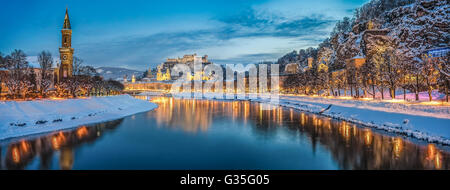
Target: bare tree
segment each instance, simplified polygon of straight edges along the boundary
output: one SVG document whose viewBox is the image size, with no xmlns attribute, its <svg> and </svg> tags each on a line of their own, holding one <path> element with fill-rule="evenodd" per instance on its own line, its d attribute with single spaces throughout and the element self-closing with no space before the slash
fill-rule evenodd
<svg viewBox="0 0 450 190">
<path fill-rule="evenodd" d="M 0 68 L 6 68 L 6 64 L 5 66 L 4 59 L 3 54 L 4 53 L 0 52 Z"/>
<path fill-rule="evenodd" d="M 81 59 L 77 57 L 74 57 L 73 64 L 73 75 L 80 75 L 80 72 L 83 66 L 82 65 L 84 61 Z"/>
<path fill-rule="evenodd" d="M 51 53 L 47 51 L 42 51 L 38 56 L 38 61 L 40 65 L 41 69 L 40 91 L 41 96 L 42 95 L 45 95 L 45 93 L 51 85 L 52 83 L 52 79 L 51 70 L 53 63 L 53 59 Z"/>
<path fill-rule="evenodd" d="M 11 55 L 6 57 L 6 66 L 9 71 L 9 76 L 5 83 L 8 89 L 10 94 L 14 97 L 26 95 L 33 86 L 32 82 L 28 79 L 30 79 L 27 75 L 31 74 L 31 70 L 26 59 L 25 53 L 21 50 L 14 50 Z"/>
</svg>

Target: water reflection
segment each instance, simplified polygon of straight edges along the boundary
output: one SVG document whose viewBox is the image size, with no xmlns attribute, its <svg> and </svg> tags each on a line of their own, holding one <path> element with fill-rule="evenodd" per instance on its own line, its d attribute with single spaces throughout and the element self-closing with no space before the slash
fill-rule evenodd
<svg viewBox="0 0 450 190">
<path fill-rule="evenodd" d="M 158 125 L 168 127 L 180 129 L 189 132 L 206 132 L 211 126 L 216 117 L 230 116 L 232 120 L 239 120 L 252 123 L 259 132 L 269 134 L 273 132 L 272 128 L 283 127 L 288 128 L 291 134 L 299 133 L 308 137 L 313 147 L 319 144 L 327 149 L 338 163 L 339 167 L 343 169 L 449 169 L 448 161 L 449 153 L 438 149 L 434 144 L 424 145 L 418 145 L 407 140 L 401 137 L 395 137 L 379 133 L 369 128 L 361 128 L 353 124 L 343 121 L 338 121 L 312 114 L 308 114 L 290 109 L 284 109 L 280 108 L 269 110 L 263 110 L 261 105 L 257 103 L 251 103 L 247 101 L 220 101 L 175 99 L 166 97 L 157 97 L 151 100 L 161 106 L 147 115 L 157 120 Z"/>
<path fill-rule="evenodd" d="M 87 143 L 96 141 L 104 133 L 115 129 L 123 120 L 114 120 L 116 121 L 107 122 L 90 126 L 82 126 L 73 130 L 65 131 L 61 131 L 42 136 L 37 138 L 23 139 L 11 142 L 5 146 L 1 146 L 1 148 L 6 147 L 6 152 L 4 152 L 0 149 L 1 156 L 0 157 L 0 169 L 24 169 L 35 160 L 38 160 L 39 165 L 38 169 L 51 169 L 51 165 L 54 155 L 59 155 L 59 168 L 65 170 L 72 169 L 74 161 L 74 149 Z"/>
<path fill-rule="evenodd" d="M 188 132 L 206 131 L 212 122 L 212 118 L 215 109 L 219 107 L 220 102 L 205 101 L 201 100 L 178 100 L 176 101 L 172 98 L 155 98 L 151 101 L 158 103 L 158 111 L 154 112 L 149 112 L 156 120 L 158 126 L 166 125 L 171 126 L 175 128 L 181 128 Z"/>
<path fill-rule="evenodd" d="M 433 144 L 419 145 L 401 137 L 386 135 L 368 128 L 361 128 L 351 123 L 338 121 L 316 115 L 278 107 L 270 110 L 263 109 L 263 105 L 246 101 L 181 100 L 165 97 L 155 97 L 151 100 L 160 106 L 155 110 L 123 119 L 90 126 L 82 126 L 72 130 L 56 132 L 41 136 L 0 142 L 0 169 L 56 169 L 91 168 L 97 166 L 102 169 L 135 168 L 139 169 L 156 168 L 161 169 L 173 167 L 173 169 L 220 168 L 220 169 L 235 168 L 247 169 L 252 168 L 272 169 L 285 168 L 313 168 L 368 169 L 449 169 L 449 152 Z M 331 160 L 332 166 L 309 166 L 315 160 L 321 164 L 323 160 Z M 228 142 L 231 137 L 235 141 L 240 141 L 245 144 Z M 285 143 L 278 143 L 280 139 L 290 142 L 287 147 Z M 103 136 L 116 130 L 115 135 Z M 258 140 L 245 141 L 256 136 Z M 210 142 L 215 146 L 202 146 Z M 84 147 L 89 150 L 79 154 Z M 150 97 L 138 97 L 149 101 Z M 217 162 L 228 165 L 216 166 Z M 245 145 L 241 149 L 235 145 Z M 292 152 L 300 152 L 303 154 L 292 154 Z M 238 132 L 247 134 L 239 136 Z M 109 158 L 116 153 L 113 160 Z M 239 160 L 234 158 L 241 155 Z M 287 132 L 280 135 L 280 131 Z"/>
</svg>

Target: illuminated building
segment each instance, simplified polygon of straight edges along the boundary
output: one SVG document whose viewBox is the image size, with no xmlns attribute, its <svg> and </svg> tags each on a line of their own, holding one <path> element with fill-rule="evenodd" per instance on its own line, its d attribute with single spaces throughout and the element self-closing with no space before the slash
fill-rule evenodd
<svg viewBox="0 0 450 190">
<path fill-rule="evenodd" d="M 351 67 L 350 66 L 358 69 L 365 64 L 366 60 L 365 57 L 359 55 L 357 56 L 356 56 L 350 59 L 346 60 L 347 62 L 347 67 Z"/>
<path fill-rule="evenodd" d="M 195 58 L 197 55 L 195 52 L 194 54 L 186 55 L 185 55 L 181 58 L 167 58 L 167 60 L 162 64 L 163 68 L 162 69 L 164 70 L 168 68 L 171 69 L 177 64 L 186 64 L 192 69 L 193 69 L 193 65 Z M 205 64 L 210 64 L 210 63 L 208 59 L 208 55 L 204 55 L 201 59 L 202 64 L 207 65 Z"/>
<path fill-rule="evenodd" d="M 66 10 L 63 27 L 61 31 L 62 35 L 62 46 L 59 50 L 60 54 L 60 58 L 61 62 L 59 66 L 58 81 L 63 79 L 72 77 L 73 69 L 73 56 L 74 50 L 71 46 L 71 40 L 72 32 L 68 13 L 68 9 L 66 9 Z"/>
<path fill-rule="evenodd" d="M 178 78 L 176 77 L 171 77 L 170 72 L 176 64 L 184 64 L 188 66 L 192 70 L 190 71 L 194 70 L 194 63 L 197 56 L 197 54 L 193 53 L 195 54 L 185 55 L 181 58 L 168 58 L 165 62 L 158 66 L 157 77 L 157 81 L 161 81 L 174 80 Z M 211 64 L 211 62 L 209 62 L 208 57 L 206 54 L 205 56 L 201 57 L 202 68 L 206 65 Z M 187 74 L 187 79 L 191 80 L 195 80 L 196 79 L 191 79 L 192 73 L 191 76 Z M 196 73 L 192 76 L 195 78 L 195 76 L 200 73 Z M 199 78 L 204 78 L 203 75 L 199 75 Z"/>
<path fill-rule="evenodd" d="M 314 61 L 314 58 L 310 57 L 308 59 L 307 57 L 308 68 L 312 68 L 312 65 Z"/>
<path fill-rule="evenodd" d="M 167 68 L 165 73 L 164 73 L 161 71 L 162 67 L 160 66 L 158 66 L 157 79 L 157 81 L 164 81 L 171 80 L 170 70 L 171 69 Z"/>
<path fill-rule="evenodd" d="M 322 63 L 321 62 L 318 66 L 318 71 L 320 72 L 321 71 L 328 72 L 328 66 L 326 64 Z"/>
<path fill-rule="evenodd" d="M 294 74 L 298 73 L 298 64 L 294 63 L 291 63 L 286 65 L 284 73 L 289 74 Z"/>
</svg>

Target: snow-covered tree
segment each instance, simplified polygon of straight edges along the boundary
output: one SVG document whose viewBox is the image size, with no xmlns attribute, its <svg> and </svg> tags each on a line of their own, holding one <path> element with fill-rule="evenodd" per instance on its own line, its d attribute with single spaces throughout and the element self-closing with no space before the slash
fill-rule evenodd
<svg viewBox="0 0 450 190">
<path fill-rule="evenodd" d="M 333 50 L 331 48 L 327 47 L 321 47 L 323 48 L 319 48 L 317 58 L 318 56 L 318 63 L 321 64 L 326 64 L 328 66 L 332 56 L 333 52 Z"/>
<path fill-rule="evenodd" d="M 361 87 L 365 94 L 368 94 L 375 98 L 376 89 L 381 92 L 381 96 L 384 100 L 384 89 L 389 88 L 391 97 L 395 97 L 395 88 L 402 88 L 404 92 L 403 98 L 406 99 L 406 90 L 414 91 L 416 95 L 416 100 L 419 100 L 419 92 L 426 90 L 431 95 L 431 91 L 438 88 L 442 92 L 448 94 L 449 82 L 448 78 L 450 74 L 448 60 L 438 61 L 430 61 L 421 57 L 424 53 L 433 48 L 448 46 L 450 39 L 448 27 L 450 23 L 450 15 L 448 11 L 450 7 L 449 1 L 435 0 L 372 0 L 355 11 L 354 18 L 346 18 L 337 22 L 329 38 L 320 43 L 317 48 L 302 49 L 298 51 L 297 59 L 290 60 L 286 57 L 296 57 L 291 53 L 283 58 L 283 62 L 295 61 L 302 67 L 307 66 L 307 58 L 313 57 L 315 63 L 320 62 L 323 57 L 329 58 L 329 72 L 346 68 L 343 74 L 333 76 L 328 82 L 329 88 L 334 88 L 343 82 L 350 87 L 352 96 L 355 89 L 357 97 Z M 305 81 L 300 83 L 299 87 L 304 86 L 306 91 L 316 91 L 323 88 L 322 78 L 318 72 L 308 70 L 297 77 Z M 362 56 L 366 58 L 366 63 L 360 69 L 347 64 L 348 60 L 356 56 Z M 325 48 L 329 48 L 330 52 L 324 53 Z M 337 80 L 338 76 L 345 77 Z"/>
<path fill-rule="evenodd" d="M 439 77 L 437 82 L 439 86 L 441 91 L 445 93 L 446 97 L 446 101 L 448 102 L 448 98 L 450 85 L 450 53 L 448 52 L 445 56 L 437 58 L 434 62 L 435 66 L 435 69 L 439 71 Z"/>
<path fill-rule="evenodd" d="M 401 59 L 404 62 L 411 64 L 410 71 L 411 78 L 414 82 L 411 86 L 416 95 L 416 100 L 419 100 L 419 92 L 425 88 L 428 92 L 431 87 L 430 79 L 426 74 L 431 70 L 428 67 L 427 60 L 423 60 L 422 56 L 425 51 L 433 48 L 448 45 L 450 38 L 448 27 L 450 24 L 450 16 L 448 12 L 450 5 L 448 1 L 430 0 L 419 0 L 412 6 L 399 7 L 387 12 L 385 17 L 388 22 L 386 22 L 385 27 L 390 27 L 392 32 L 389 33 L 397 47 L 397 54 Z"/>
<path fill-rule="evenodd" d="M 437 86 L 437 82 L 439 73 L 438 70 L 435 69 L 434 64 L 435 59 L 434 61 L 432 58 L 428 58 L 424 57 L 422 59 L 423 61 L 422 70 L 422 75 L 424 78 L 424 84 L 428 93 L 429 97 L 429 101 L 432 101 L 432 92 L 435 88 Z"/>
<path fill-rule="evenodd" d="M 383 66 L 382 81 L 386 81 L 385 82 L 390 91 L 390 95 L 392 99 L 395 99 L 396 88 L 400 85 L 401 80 L 403 77 L 402 78 L 401 66 L 402 66 L 393 50 L 389 50 L 383 53 L 384 64 L 381 66 Z"/>
</svg>

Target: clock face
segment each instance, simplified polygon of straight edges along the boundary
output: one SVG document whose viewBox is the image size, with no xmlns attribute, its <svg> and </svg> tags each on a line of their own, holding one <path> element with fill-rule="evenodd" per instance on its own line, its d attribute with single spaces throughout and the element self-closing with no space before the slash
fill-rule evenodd
<svg viewBox="0 0 450 190">
<path fill-rule="evenodd" d="M 67 60 L 67 55 L 63 55 L 63 60 Z"/>
</svg>

